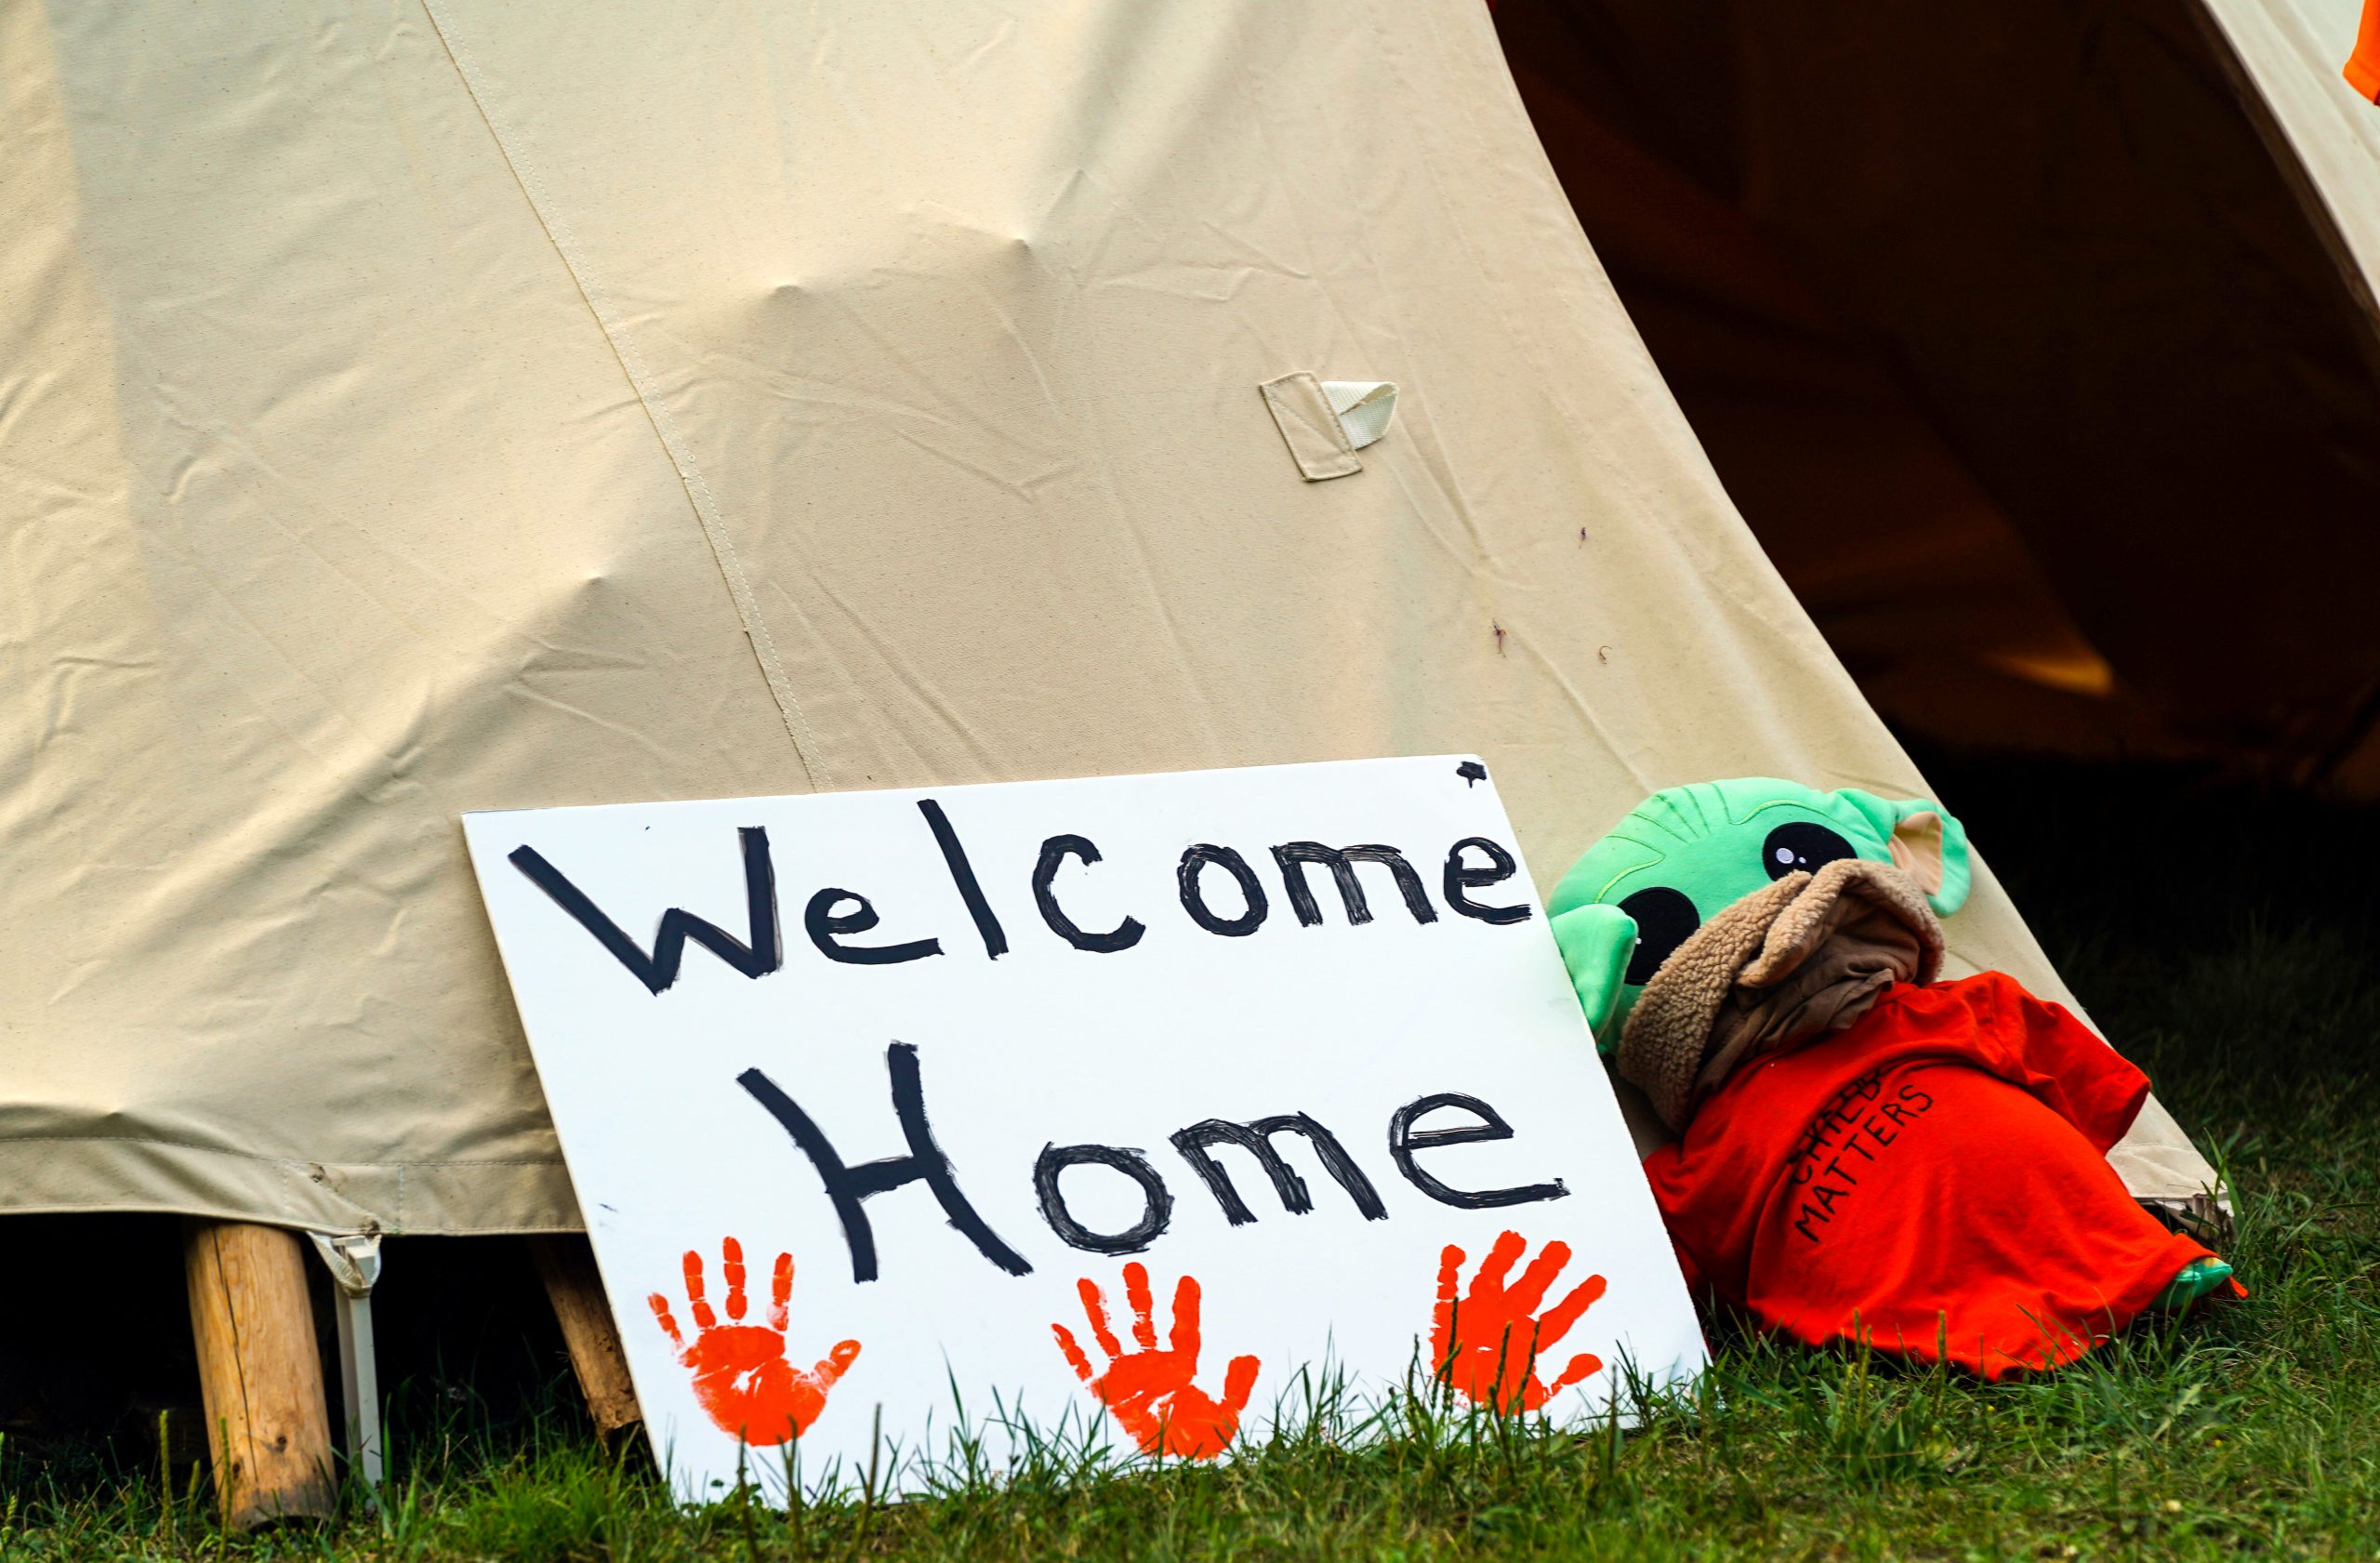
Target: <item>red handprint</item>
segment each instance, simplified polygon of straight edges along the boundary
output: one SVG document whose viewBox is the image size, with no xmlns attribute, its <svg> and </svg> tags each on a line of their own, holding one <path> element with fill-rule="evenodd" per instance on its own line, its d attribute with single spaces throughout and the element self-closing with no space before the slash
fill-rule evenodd
<svg viewBox="0 0 2380 1563">
<path fill-rule="evenodd" d="M 1137 1350 L 1127 1354 L 1111 1328 L 1100 1289 L 1089 1278 L 1078 1280 L 1078 1290 L 1095 1341 L 1109 1360 L 1104 1372 L 1097 1372 L 1073 1334 L 1061 1323 L 1051 1328 L 1070 1365 L 1144 1452 L 1210 1460 L 1232 1443 L 1262 1364 L 1255 1356 L 1239 1356 L 1229 1363 L 1220 1403 L 1194 1385 L 1200 1349 L 1201 1287 L 1188 1275 L 1177 1283 L 1168 1349 L 1158 1349 L 1148 1276 L 1144 1265 L 1127 1263 L 1123 1272 Z"/>
<path fill-rule="evenodd" d="M 800 1435 L 822 1414 L 828 1393 L 859 1355 L 860 1343 L 844 1339 L 808 1372 L 797 1372 L 787 1358 L 785 1338 L 794 1268 L 790 1254 L 780 1253 L 774 1265 L 767 1325 L 721 1324 L 706 1298 L 702 1259 L 697 1252 L 688 1251 L 682 1258 L 686 1293 L 697 1334 L 691 1346 L 682 1337 L 665 1293 L 650 1293 L 648 1303 L 684 1366 L 692 1370 L 694 1396 L 717 1426 L 755 1447 L 776 1446 Z M 746 1269 L 740 1243 L 732 1236 L 721 1240 L 722 1273 L 727 1288 L 724 1306 L 729 1319 L 740 1322 L 747 1313 Z"/>
<path fill-rule="evenodd" d="M 1540 1355 L 1550 1351 L 1607 1288 L 1604 1276 L 1592 1274 L 1540 1318 L 1533 1317 L 1554 1279 L 1572 1256 L 1570 1249 L 1559 1240 L 1549 1242 L 1511 1288 L 1504 1284 L 1514 1264 L 1527 1247 L 1520 1234 L 1507 1230 L 1498 1238 L 1461 1302 L 1455 1295 L 1464 1251 L 1450 1243 L 1443 1251 L 1431 1337 L 1436 1376 L 1474 1402 L 1487 1404 L 1499 1414 L 1538 1411 L 1562 1390 L 1601 1370 L 1604 1362 L 1591 1352 L 1575 1355 L 1553 1384 L 1542 1384 L 1535 1370 Z"/>
</svg>

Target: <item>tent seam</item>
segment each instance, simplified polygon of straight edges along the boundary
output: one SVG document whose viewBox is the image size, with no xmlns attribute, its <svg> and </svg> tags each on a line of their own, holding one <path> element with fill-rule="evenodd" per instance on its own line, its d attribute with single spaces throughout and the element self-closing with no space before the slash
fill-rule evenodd
<svg viewBox="0 0 2380 1563">
<path fill-rule="evenodd" d="M 322 1167 L 327 1169 L 526 1167 L 563 1165 L 562 1156 L 466 1159 L 446 1158 L 381 1159 L 365 1161 L 325 1161 L 299 1157 L 278 1157 L 230 1147 L 209 1146 L 152 1135 L 67 1134 L 25 1133 L 0 1135 L 0 1147 L 17 1145 L 125 1144 L 225 1157 L 288 1171 Z"/>
<path fill-rule="evenodd" d="M 832 787 L 815 732 L 802 709 L 708 483 L 653 386 L 651 376 L 571 232 L 527 160 L 517 152 L 483 86 L 481 72 L 466 56 L 433 0 L 422 0 L 422 6 L 498 150 L 612 349 L 684 486 L 809 784 L 814 791 Z"/>
</svg>

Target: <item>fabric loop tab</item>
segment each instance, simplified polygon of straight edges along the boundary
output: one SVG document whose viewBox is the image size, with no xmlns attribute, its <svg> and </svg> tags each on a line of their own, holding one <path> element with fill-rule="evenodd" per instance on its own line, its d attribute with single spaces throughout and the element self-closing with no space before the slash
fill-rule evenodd
<svg viewBox="0 0 2380 1563">
<path fill-rule="evenodd" d="M 342 1399 L 346 1414 L 345 1449 L 369 1493 L 377 1494 L 384 1476 L 384 1454 L 370 1297 L 381 1270 L 380 1237 L 376 1233 L 337 1236 L 310 1231 L 307 1235 L 331 1274 L 337 1294 L 333 1305 L 342 1380 Z"/>
<path fill-rule="evenodd" d="M 331 1235 L 309 1231 L 308 1236 L 341 1293 L 349 1297 L 367 1297 L 377 1283 L 381 1267 L 380 1240 L 377 1234 Z"/>
<path fill-rule="evenodd" d="M 1260 388 L 1278 430 L 1306 481 L 1316 482 L 1351 475 L 1364 469 L 1355 451 L 1376 442 L 1386 431 L 1394 414 L 1397 388 L 1391 382 L 1317 381 L 1310 372 L 1297 371 L 1263 383 Z"/>
<path fill-rule="evenodd" d="M 1322 381 L 1320 389 L 1355 450 L 1376 443 L 1388 430 L 1394 418 L 1398 387 L 1393 382 Z"/>
</svg>

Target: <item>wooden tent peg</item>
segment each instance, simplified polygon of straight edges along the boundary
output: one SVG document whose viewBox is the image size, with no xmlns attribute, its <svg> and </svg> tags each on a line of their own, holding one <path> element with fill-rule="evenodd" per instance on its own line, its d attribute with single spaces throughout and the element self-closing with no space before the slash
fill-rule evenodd
<svg viewBox="0 0 2380 1563">
<path fill-rule="evenodd" d="M 293 1519 L 325 1519 L 333 1515 L 337 1496 L 327 1405 L 308 1292 L 302 1240 L 292 1232 L 251 1224 L 192 1219 L 185 1224 L 186 1274 L 213 1471 L 225 1524 L 240 1530 Z"/>
<path fill-rule="evenodd" d="M 588 1242 L 577 1234 L 534 1235 L 528 1239 L 535 1263 L 561 1328 L 574 1370 L 599 1433 L 609 1440 L 642 1420 L 621 1342 Z"/>
</svg>

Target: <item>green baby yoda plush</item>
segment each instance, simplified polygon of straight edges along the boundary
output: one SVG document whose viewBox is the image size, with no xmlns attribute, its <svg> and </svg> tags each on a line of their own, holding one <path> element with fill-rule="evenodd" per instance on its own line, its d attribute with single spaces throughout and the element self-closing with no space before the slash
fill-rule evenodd
<svg viewBox="0 0 2380 1563">
<path fill-rule="evenodd" d="M 1556 887 L 1548 904 L 1554 930 L 1594 1037 L 1608 1053 L 1646 982 L 1702 923 L 1773 881 L 1848 856 L 1896 864 L 1915 879 L 1937 915 L 1949 915 L 1965 901 L 1972 881 L 1966 834 L 1955 817 L 1926 800 L 1894 801 L 1851 788 L 1829 793 L 1776 778 L 1752 777 L 1682 786 L 1659 791 L 1633 810 L 1576 863 Z"/>
<path fill-rule="evenodd" d="M 1996 972 L 1937 983 L 1945 939 L 1938 921 L 1966 901 L 1973 876 L 1965 829 L 1936 803 L 1742 777 L 1666 788 L 1642 802 L 1579 859 L 1549 898 L 1553 929 L 1596 1042 L 1679 1139 L 1646 1159 L 1646 1172 L 1688 1272 L 1771 1327 L 1809 1340 L 1858 1339 L 1924 1358 L 1943 1355 L 1986 1375 L 2067 1362 L 2146 1307 L 2182 1306 L 2228 1283 L 2229 1266 L 2191 1239 L 2169 1232 L 2133 1202 L 2103 1159 L 2146 1095 L 2148 1080 L 2066 1013 Z"/>
</svg>

